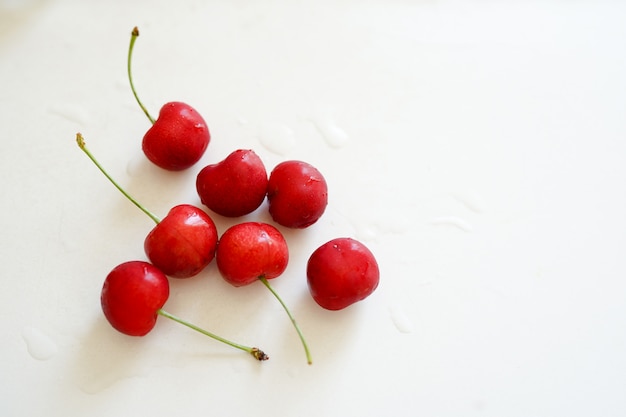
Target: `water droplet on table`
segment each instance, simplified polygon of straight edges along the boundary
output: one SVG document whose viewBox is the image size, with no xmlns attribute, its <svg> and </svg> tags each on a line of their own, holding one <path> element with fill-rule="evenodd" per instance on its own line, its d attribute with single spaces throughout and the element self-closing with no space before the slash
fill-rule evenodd
<svg viewBox="0 0 626 417">
<path fill-rule="evenodd" d="M 454 193 L 454 198 L 470 210 L 478 214 L 484 213 L 485 209 L 485 204 L 482 198 L 477 194 L 468 190 L 467 192 Z"/>
<path fill-rule="evenodd" d="M 268 150 L 279 155 L 286 155 L 296 144 L 293 131 L 287 126 L 279 124 L 265 124 L 260 127 L 258 137 L 261 144 L 263 146 Z"/>
<path fill-rule="evenodd" d="M 430 223 L 434 225 L 446 225 L 455 227 L 465 232 L 471 232 L 473 229 L 472 225 L 465 220 L 459 217 L 453 216 L 441 216 L 431 220 Z"/>
<path fill-rule="evenodd" d="M 400 308 L 396 307 L 391 307 L 389 310 L 391 319 L 394 325 L 399 332 L 407 334 L 413 332 L 413 323 L 409 318 Z"/>
<path fill-rule="evenodd" d="M 107 389 L 122 381 L 142 376 L 140 373 L 124 372 L 117 370 L 105 370 L 81 383 L 80 388 L 84 393 L 94 395 L 106 390 Z"/>
<path fill-rule="evenodd" d="M 25 327 L 22 332 L 22 336 L 26 344 L 28 352 L 34 359 L 41 360 L 47 360 L 53 357 L 58 351 L 57 344 L 47 335 L 38 329 L 31 327 Z"/>
<path fill-rule="evenodd" d="M 333 148 L 340 148 L 344 146 L 348 143 L 350 138 L 348 134 L 341 128 L 335 124 L 332 120 L 314 120 L 313 122 L 315 126 L 327 143 L 327 144 Z"/>
<path fill-rule="evenodd" d="M 377 239 L 379 232 L 378 227 L 375 225 L 367 223 L 360 223 L 355 225 L 355 238 L 359 240 L 366 241 L 373 241 Z"/>
</svg>

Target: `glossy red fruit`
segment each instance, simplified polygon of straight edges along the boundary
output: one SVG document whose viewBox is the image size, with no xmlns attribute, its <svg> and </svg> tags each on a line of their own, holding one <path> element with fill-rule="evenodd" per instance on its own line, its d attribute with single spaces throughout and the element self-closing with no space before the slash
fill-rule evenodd
<svg viewBox="0 0 626 417">
<path fill-rule="evenodd" d="M 240 149 L 233 152 L 220 162 L 206 166 L 198 173 L 196 181 L 196 189 L 203 204 L 216 213 L 228 217 L 238 217 L 251 213 L 261 205 L 266 196 L 268 180 L 266 169 L 260 157 L 253 151 Z"/>
<path fill-rule="evenodd" d="M 289 258 L 287 243 L 280 231 L 273 226 L 265 223 L 253 222 L 244 222 L 231 227 L 224 232 L 219 241 L 216 257 L 217 267 L 223 278 L 232 285 L 236 287 L 244 286 L 260 280 L 280 303 L 289 317 L 301 340 L 306 356 L 308 365 L 312 363 L 311 355 L 305 339 L 296 321 L 287 306 L 275 290 L 269 284 L 268 280 L 280 276 L 286 269 Z"/>
<path fill-rule="evenodd" d="M 268 193 L 269 211 L 274 221 L 281 225 L 292 228 L 305 228 L 313 224 L 321 217 L 325 210 L 328 202 L 328 192 L 326 180 L 317 169 L 306 162 L 292 160 L 280 163 L 271 171 L 268 182 Z"/>
<path fill-rule="evenodd" d="M 165 303 L 169 296 L 169 284 L 166 276 L 157 268 L 147 262 L 139 261 L 129 261 L 119 265 L 112 270 L 105 279 L 101 294 L 101 304 L 105 317 L 114 328 L 122 333 L 133 336 L 142 336 L 146 334 L 155 326 L 159 310 Z"/>
<path fill-rule="evenodd" d="M 210 133 L 206 122 L 196 110 L 187 104 L 179 102 L 169 102 L 162 107 L 158 117 L 152 126 L 143 137 L 142 148 L 148 159 L 158 166 L 165 169 L 175 171 L 183 170 L 190 167 L 200 160 L 208 146 L 210 139 Z"/>
<path fill-rule="evenodd" d="M 287 267 L 289 256 L 287 244 L 282 234 L 273 226 L 265 223 L 253 222 L 245 222 L 233 226 L 226 230 L 219 240 L 216 256 L 216 261 L 218 269 L 225 280 L 234 286 L 238 287 L 250 284 L 261 278 L 270 279 L 275 278 L 282 274 Z"/>
<path fill-rule="evenodd" d="M 153 228 L 144 241 L 144 248 L 148 257 L 153 264 L 167 275 L 176 278 L 188 278 L 196 275 L 206 267 L 214 258 L 217 245 L 217 229 L 212 219 L 201 208 L 184 204 L 173 207 L 163 219 Z"/>
<path fill-rule="evenodd" d="M 322 307 L 329 310 L 339 310 L 366 298 L 377 288 L 379 281 L 379 268 L 375 257 L 367 247 L 358 241 L 350 238 L 338 238 L 325 243 L 313 252 L 307 264 L 307 279 L 310 292 L 314 300 Z"/>
<path fill-rule="evenodd" d="M 137 207 L 157 224 L 144 240 L 144 249 L 151 262 L 169 276 L 177 278 L 187 278 L 195 275 L 208 265 L 214 257 L 217 244 L 217 231 L 213 221 L 202 209 L 189 205 L 181 205 L 173 207 L 162 221 L 139 203 L 118 184 L 105 170 L 87 148 L 81 134 L 77 132 L 76 139 L 77 143 L 80 148 L 116 188 Z"/>
<path fill-rule="evenodd" d="M 153 125 L 143 137 L 142 148 L 148 159 L 158 166 L 167 170 L 178 171 L 188 168 L 197 162 L 203 155 L 210 141 L 210 134 L 206 122 L 196 110 L 187 104 L 179 102 L 170 102 L 163 105 L 156 120 L 152 117 L 139 98 L 134 85 L 131 68 L 132 58 L 135 42 L 139 35 L 138 27 L 134 27 L 131 34 L 131 39 L 128 52 L 127 65 L 128 78 L 132 92 L 138 104 Z"/>
<path fill-rule="evenodd" d="M 270 359 L 263 351 L 256 347 L 249 347 L 229 340 L 203 329 L 165 311 L 161 308 L 169 298 L 169 283 L 167 277 L 156 267 L 146 262 L 140 261 L 130 261 L 119 265 L 112 270 L 105 279 L 101 294 L 101 304 L 105 317 L 114 328 L 122 333 L 132 336 L 143 336 L 152 330 L 159 315 L 163 316 L 207 336 L 226 344 L 249 353 L 257 360 L 262 361 Z"/>
</svg>

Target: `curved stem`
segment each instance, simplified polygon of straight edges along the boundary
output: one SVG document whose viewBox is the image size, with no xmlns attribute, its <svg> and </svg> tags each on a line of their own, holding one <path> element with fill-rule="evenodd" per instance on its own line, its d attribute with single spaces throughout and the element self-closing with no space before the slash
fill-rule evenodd
<svg viewBox="0 0 626 417">
<path fill-rule="evenodd" d="M 150 115 L 146 108 L 142 103 L 139 98 L 136 92 L 133 81 L 132 76 L 131 68 L 132 54 L 136 40 L 139 35 L 139 31 L 137 27 L 134 27 L 131 34 L 131 38 L 128 53 L 127 64 L 127 68 L 128 76 L 132 92 L 138 104 L 153 125 L 155 123 L 155 119 Z"/>
<path fill-rule="evenodd" d="M 162 316 L 170 319 L 176 322 L 194 330 L 202 334 L 210 337 L 216 340 L 226 344 L 232 347 L 242 350 L 249 353 L 256 359 L 260 361 L 264 361 L 270 358 L 261 350 L 255 347 L 250 347 L 239 344 L 226 339 L 219 336 L 203 329 L 173 315 L 161 309 L 156 312 Z"/>
<path fill-rule="evenodd" d="M 312 363 L 312 358 L 308 346 L 302 333 L 299 327 L 290 311 L 286 305 L 276 291 L 272 288 L 267 279 L 262 275 L 259 279 L 269 290 L 280 303 L 286 312 L 290 319 L 299 336 L 305 351 L 306 356 L 308 364 L 311 365 Z"/>
<path fill-rule="evenodd" d="M 76 133 L 76 141 L 81 150 L 85 153 L 98 168 L 120 192 L 136 206 L 152 219 L 157 225 L 160 221 L 160 219 L 146 209 L 140 204 L 121 187 L 106 171 L 100 164 L 87 148 L 83 137 L 81 133 Z"/>
</svg>

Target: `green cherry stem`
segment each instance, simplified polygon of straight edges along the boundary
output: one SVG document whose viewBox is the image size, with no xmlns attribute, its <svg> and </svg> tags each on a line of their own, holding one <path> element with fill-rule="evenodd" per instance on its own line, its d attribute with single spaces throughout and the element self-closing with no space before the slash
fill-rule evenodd
<svg viewBox="0 0 626 417">
<path fill-rule="evenodd" d="M 162 316 L 172 320 L 189 328 L 223 343 L 251 354 L 254 358 L 260 361 L 264 361 L 269 359 L 268 355 L 258 348 L 245 346 L 231 341 L 201 328 L 190 323 L 161 309 L 156 312 Z"/>
<path fill-rule="evenodd" d="M 308 364 L 311 365 L 312 363 L 312 358 L 308 346 L 304 337 L 295 319 L 286 305 L 276 291 L 272 287 L 264 276 L 258 278 L 280 303 L 286 312 L 298 334 L 304 348 Z"/>
<path fill-rule="evenodd" d="M 160 223 L 160 219 L 144 207 L 139 203 L 130 195 L 110 176 L 93 155 L 87 148 L 83 137 L 81 133 L 76 133 L 76 141 L 79 147 L 91 160 L 105 176 L 124 196 L 136 206 L 153 220 L 156 224 Z"/>
<path fill-rule="evenodd" d="M 263 351 L 258 348 L 245 346 L 231 341 L 192 324 L 161 309 L 158 309 L 157 313 L 174 321 L 198 332 L 230 346 L 244 351 L 249 353 L 255 358 L 260 361 L 264 361 L 270 358 Z M 160 219 L 146 209 L 131 196 L 111 177 L 87 148 L 83 137 L 81 133 L 76 133 L 76 141 L 79 147 L 89 158 L 115 187 L 136 206 L 151 218 L 155 223 L 159 223 Z"/>
<path fill-rule="evenodd" d="M 127 64 L 127 68 L 128 76 L 132 92 L 138 104 L 153 125 L 155 123 L 155 119 L 151 116 L 145 106 L 143 105 L 138 96 L 135 89 L 132 77 L 131 67 L 132 55 L 134 47 L 136 40 L 139 35 L 139 31 L 137 27 L 134 27 L 131 34 L 131 38 L 128 53 Z"/>
</svg>

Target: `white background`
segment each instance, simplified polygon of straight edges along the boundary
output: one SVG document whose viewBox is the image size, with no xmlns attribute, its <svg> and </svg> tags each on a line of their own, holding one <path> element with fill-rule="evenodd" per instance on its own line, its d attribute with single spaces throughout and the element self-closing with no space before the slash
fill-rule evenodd
<svg viewBox="0 0 626 417">
<path fill-rule="evenodd" d="M 622 416 L 626 414 L 626 189 L 626 5 L 617 1 L 267 1 L 0 1 L 0 177 L 2 181 L 0 255 L 2 262 L 0 416 L 218 415 L 369 416 Z M 324 217 L 309 230 L 284 231 L 292 250 L 289 268 L 273 285 L 293 310 L 311 347 L 314 364 L 307 367 L 300 343 L 281 307 L 260 284 L 235 290 L 220 278 L 214 264 L 196 279 L 172 282 L 168 310 L 224 336 L 265 349 L 272 359 L 264 364 L 162 318 L 148 337 L 132 338 L 116 333 L 102 316 L 98 299 L 104 277 L 118 262 L 146 258 L 141 247 L 153 223 L 119 194 L 74 145 L 78 130 L 108 171 L 148 208 L 162 217 L 175 203 L 199 204 L 194 185 L 197 170 L 239 148 L 254 148 L 269 169 L 283 159 L 303 159 L 320 168 L 330 186 L 330 204 Z M 203 113 L 214 137 L 202 161 L 187 172 L 165 173 L 145 162 L 139 142 L 149 123 L 132 98 L 125 71 L 130 30 L 140 27 L 133 69 L 138 92 L 154 116 L 165 101 L 184 100 Z M 308 296 L 303 268 L 311 251 L 327 240 L 343 234 L 363 240 L 377 256 L 382 272 L 380 287 L 370 298 L 341 312 L 322 311 Z M 246 219 L 269 220 L 264 206 Z M 220 232 L 235 222 L 214 216 Z"/>
</svg>

